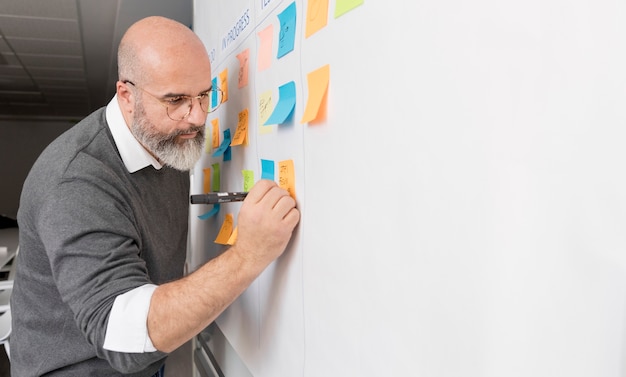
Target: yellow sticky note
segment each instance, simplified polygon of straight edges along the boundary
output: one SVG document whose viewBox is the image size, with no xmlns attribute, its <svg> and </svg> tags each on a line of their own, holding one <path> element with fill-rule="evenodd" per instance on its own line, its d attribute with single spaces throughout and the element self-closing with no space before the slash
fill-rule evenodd
<svg viewBox="0 0 626 377">
<path fill-rule="evenodd" d="M 222 90 L 223 94 L 222 103 L 225 103 L 228 99 L 228 69 L 224 69 L 219 75 L 220 85 L 219 83 L 219 88 Z"/>
<path fill-rule="evenodd" d="M 223 223 L 219 232 L 214 242 L 219 244 L 226 245 L 231 236 L 233 231 L 234 219 L 232 214 L 226 214 Z"/>
<path fill-rule="evenodd" d="M 258 111 L 259 109 L 259 133 L 264 134 L 272 132 L 272 127 L 264 125 L 271 115 L 273 110 L 272 95 L 272 90 L 269 90 L 260 94 Z"/>
<path fill-rule="evenodd" d="M 273 25 L 269 24 L 268 26 L 257 34 L 260 40 L 258 54 L 257 58 L 258 60 L 258 71 L 263 71 L 271 66 L 272 53 L 273 33 Z"/>
<path fill-rule="evenodd" d="M 248 137 L 248 109 L 245 109 L 239 113 L 239 122 L 232 141 L 230 145 L 233 146 L 242 145 L 247 145 Z"/>
<path fill-rule="evenodd" d="M 294 165 L 293 160 L 285 160 L 283 161 L 279 161 L 278 165 L 279 167 L 279 186 L 284 189 L 287 190 L 292 198 L 296 199 L 295 184 L 295 178 Z"/>
<path fill-rule="evenodd" d="M 243 182 L 243 191 L 248 193 L 253 186 L 254 184 L 254 172 L 251 170 L 242 170 Z"/>
<path fill-rule="evenodd" d="M 335 9 L 334 16 L 336 18 L 350 11 L 358 6 L 363 4 L 365 0 L 337 0 L 335 5 Z"/>
<path fill-rule="evenodd" d="M 211 120 L 212 130 L 212 147 L 215 148 L 219 148 L 220 144 L 219 122 L 218 118 L 216 118 Z"/>
<path fill-rule="evenodd" d="M 230 245 L 234 245 L 235 241 L 236 242 L 238 232 L 236 226 L 232 233 L 228 240 L 227 239 L 227 244 Z"/>
<path fill-rule="evenodd" d="M 326 65 L 308 74 L 307 73 L 308 93 L 308 98 L 306 108 L 300 123 L 305 123 L 320 119 L 320 115 L 325 115 L 325 105 L 322 109 L 322 105 L 326 96 L 329 83 L 330 67 Z"/>
<path fill-rule="evenodd" d="M 251 52 L 247 49 L 237 55 L 239 62 L 238 88 L 244 88 L 248 83 L 249 58 L 249 53 Z"/>
<path fill-rule="evenodd" d="M 327 25 L 328 11 L 328 0 L 309 0 L 307 4 L 306 25 L 305 33 L 305 37 L 307 38 Z"/>
<path fill-rule="evenodd" d="M 203 171 L 203 193 L 207 193 L 211 191 L 211 168 L 204 168 Z"/>
</svg>

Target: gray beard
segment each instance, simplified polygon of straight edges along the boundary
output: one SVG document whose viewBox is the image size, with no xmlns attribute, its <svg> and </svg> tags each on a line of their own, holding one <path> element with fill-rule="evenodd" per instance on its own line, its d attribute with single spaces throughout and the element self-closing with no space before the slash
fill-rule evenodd
<svg viewBox="0 0 626 377">
<path fill-rule="evenodd" d="M 205 131 L 204 126 L 197 127 L 192 127 L 186 131 L 199 132 L 195 138 L 185 140 L 181 143 L 177 142 L 175 138 L 185 132 L 180 131 L 170 134 L 163 134 L 154 131 L 155 127 L 147 120 L 144 110 L 140 104 L 135 110 L 135 118 L 131 126 L 131 132 L 139 142 L 155 156 L 163 164 L 181 171 L 190 171 L 201 157 L 203 151 L 205 139 Z"/>
</svg>

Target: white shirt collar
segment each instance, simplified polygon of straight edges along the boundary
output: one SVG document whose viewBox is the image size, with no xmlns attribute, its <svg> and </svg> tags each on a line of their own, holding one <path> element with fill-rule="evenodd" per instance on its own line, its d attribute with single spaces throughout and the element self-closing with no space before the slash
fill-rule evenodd
<svg viewBox="0 0 626 377">
<path fill-rule="evenodd" d="M 106 120 L 123 161 L 129 173 L 133 173 L 151 165 L 159 171 L 163 165 L 156 160 L 137 140 L 132 134 L 124 119 L 117 99 L 116 94 L 106 107 Z"/>
</svg>

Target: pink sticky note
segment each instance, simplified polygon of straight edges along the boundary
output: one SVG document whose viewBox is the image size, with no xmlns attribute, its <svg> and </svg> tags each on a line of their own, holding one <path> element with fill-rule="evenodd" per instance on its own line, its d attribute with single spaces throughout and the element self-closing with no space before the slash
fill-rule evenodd
<svg viewBox="0 0 626 377">
<path fill-rule="evenodd" d="M 272 49 L 273 35 L 273 25 L 271 24 L 257 34 L 260 40 L 260 45 L 258 55 L 258 71 L 265 70 L 271 66 Z"/>
</svg>

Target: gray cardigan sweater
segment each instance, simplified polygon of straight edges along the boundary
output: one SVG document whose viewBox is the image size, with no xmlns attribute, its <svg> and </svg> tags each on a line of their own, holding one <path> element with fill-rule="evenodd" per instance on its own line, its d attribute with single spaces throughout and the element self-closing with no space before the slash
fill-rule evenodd
<svg viewBox="0 0 626 377">
<path fill-rule="evenodd" d="M 13 330 L 10 340 L 12 377 L 35 376 L 151 376 L 163 364 L 166 354 L 160 352 L 127 354 L 102 349 L 109 313 L 116 296 L 147 283 L 158 284 L 182 277 L 186 253 L 189 189 L 189 174 L 167 167 L 157 170 L 150 166 L 131 174 L 125 168 L 105 120 L 105 107 L 96 111 L 52 142 L 36 161 L 24 184 L 18 214 L 20 241 L 15 283 L 11 299 Z"/>
</svg>

